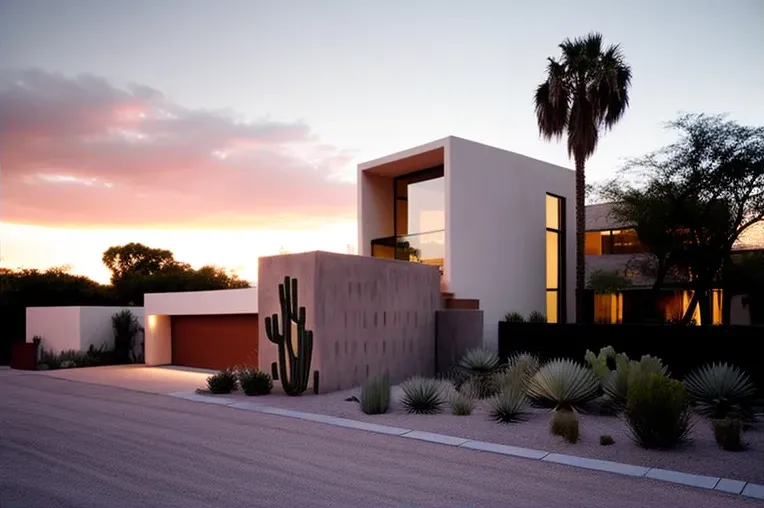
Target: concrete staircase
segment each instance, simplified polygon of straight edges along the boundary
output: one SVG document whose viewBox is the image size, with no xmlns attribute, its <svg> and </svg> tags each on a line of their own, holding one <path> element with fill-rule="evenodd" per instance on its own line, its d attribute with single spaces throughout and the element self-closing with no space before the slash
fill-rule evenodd
<svg viewBox="0 0 764 508">
<path fill-rule="evenodd" d="M 479 299 L 470 299 L 456 298 L 454 294 L 455 293 L 442 291 L 441 293 L 442 301 L 442 308 L 446 309 L 463 310 L 479 310 Z"/>
</svg>

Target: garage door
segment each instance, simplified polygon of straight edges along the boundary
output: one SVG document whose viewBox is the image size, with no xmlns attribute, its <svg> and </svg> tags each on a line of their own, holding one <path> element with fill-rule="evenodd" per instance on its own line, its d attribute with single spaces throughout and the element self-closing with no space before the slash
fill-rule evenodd
<svg viewBox="0 0 764 508">
<path fill-rule="evenodd" d="M 171 317 L 172 341 L 172 364 L 177 365 L 218 370 L 243 364 L 256 366 L 258 361 L 258 314 L 238 314 L 236 315 L 207 315 L 175 316 Z"/>
</svg>

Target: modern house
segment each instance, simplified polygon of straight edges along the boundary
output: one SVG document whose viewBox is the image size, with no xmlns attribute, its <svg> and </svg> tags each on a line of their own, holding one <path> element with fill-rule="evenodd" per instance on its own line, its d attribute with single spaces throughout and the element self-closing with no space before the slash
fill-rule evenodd
<svg viewBox="0 0 764 508">
<path fill-rule="evenodd" d="M 620 222 L 613 212 L 614 203 L 603 203 L 586 206 L 586 258 L 587 280 L 595 273 L 619 273 L 631 283 L 621 291 L 610 294 L 595 294 L 593 306 L 594 321 L 600 323 L 619 323 L 640 320 L 639 309 L 644 298 L 656 298 L 650 290 L 655 280 L 649 267 L 650 256 L 639 240 L 633 225 Z M 664 320 L 668 322 L 682 319 L 692 298 L 692 291 L 687 290 L 683 281 L 669 277 L 656 302 Z M 733 248 L 736 253 L 761 249 L 764 245 L 764 228 L 755 226 L 748 229 Z M 743 307 L 742 298 L 738 295 L 730 301 L 731 323 L 748 324 L 748 312 Z M 722 324 L 722 290 L 713 290 L 711 297 L 712 324 Z M 696 324 L 701 324 L 700 313 L 697 307 L 693 318 Z"/>
<path fill-rule="evenodd" d="M 484 343 L 491 348 L 497 345 L 497 323 L 509 310 L 526 315 L 533 311 L 543 312 L 550 322 L 574 321 L 574 278 L 575 246 L 573 241 L 575 180 L 572 170 L 497 148 L 451 136 L 361 164 L 358 168 L 358 246 L 360 255 L 413 261 L 438 266 L 441 271 L 441 285 L 447 307 L 478 305 L 484 312 Z"/>
</svg>

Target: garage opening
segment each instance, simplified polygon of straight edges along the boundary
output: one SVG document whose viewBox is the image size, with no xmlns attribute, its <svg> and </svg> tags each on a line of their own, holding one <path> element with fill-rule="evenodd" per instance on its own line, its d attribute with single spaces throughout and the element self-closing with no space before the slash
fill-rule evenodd
<svg viewBox="0 0 764 508">
<path fill-rule="evenodd" d="M 182 366 L 220 370 L 239 365 L 258 366 L 258 314 L 229 314 L 227 315 L 201 315 L 171 316 L 171 325 L 172 364 Z"/>
</svg>

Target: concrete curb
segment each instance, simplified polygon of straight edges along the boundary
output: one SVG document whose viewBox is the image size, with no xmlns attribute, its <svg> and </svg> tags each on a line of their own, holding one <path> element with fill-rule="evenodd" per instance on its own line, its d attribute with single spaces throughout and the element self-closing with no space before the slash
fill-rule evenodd
<svg viewBox="0 0 764 508">
<path fill-rule="evenodd" d="M 450 446 L 563 465 L 634 477 L 643 477 L 665 482 L 764 500 L 764 485 L 724 478 L 690 474 L 681 472 L 581 457 L 481 441 L 446 435 L 376 424 L 315 413 L 304 412 L 275 407 L 255 402 L 245 402 L 228 397 L 199 394 L 192 392 L 173 392 L 166 395 L 187 400 L 225 406 L 235 409 L 287 417 L 370 432 L 418 440 Z"/>
</svg>

